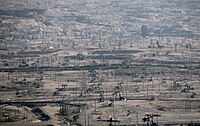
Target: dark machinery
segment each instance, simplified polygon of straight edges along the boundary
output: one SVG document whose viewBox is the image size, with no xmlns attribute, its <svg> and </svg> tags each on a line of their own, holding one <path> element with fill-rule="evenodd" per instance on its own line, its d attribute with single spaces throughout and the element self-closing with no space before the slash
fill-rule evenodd
<svg viewBox="0 0 200 126">
<path fill-rule="evenodd" d="M 117 101 L 125 100 L 125 99 L 122 95 L 120 91 L 115 91 L 113 94 L 113 96 L 116 102 Z"/>
<path fill-rule="evenodd" d="M 194 90 L 193 86 L 189 84 L 185 84 L 185 88 L 180 92 L 189 92 L 190 90 Z"/>
<path fill-rule="evenodd" d="M 122 82 L 118 83 L 118 84 L 115 88 L 115 90 L 119 90 L 122 91 L 122 84 L 123 84 L 125 83 Z"/>
<path fill-rule="evenodd" d="M 122 95 L 122 88 L 123 90 L 122 85 L 123 84 L 125 83 L 121 82 L 119 83 L 118 83 L 114 90 L 113 96 L 116 101 L 118 100 L 122 101 L 120 100 L 125 100 L 125 99 Z"/>
<path fill-rule="evenodd" d="M 80 95 L 79 96 L 79 97 L 83 97 L 87 96 L 90 92 L 95 92 L 97 89 L 96 84 L 91 84 L 89 87 L 83 90 L 82 91 Z"/>
<path fill-rule="evenodd" d="M 104 92 L 103 90 L 100 94 L 100 99 L 99 97 L 98 102 L 104 102 Z"/>
<path fill-rule="evenodd" d="M 67 90 L 66 86 L 67 88 L 67 84 L 61 85 L 63 87 L 59 88 L 55 88 L 59 91 L 66 91 Z"/>
<path fill-rule="evenodd" d="M 162 115 L 154 114 L 145 114 L 145 118 L 144 116 L 143 121 L 147 123 L 147 126 L 158 126 L 157 123 L 154 122 L 154 117 L 159 117 Z"/>
<path fill-rule="evenodd" d="M 94 84 L 90 85 L 87 89 L 88 94 L 90 92 L 96 91 L 97 87 L 96 88 L 96 84 Z"/>
</svg>

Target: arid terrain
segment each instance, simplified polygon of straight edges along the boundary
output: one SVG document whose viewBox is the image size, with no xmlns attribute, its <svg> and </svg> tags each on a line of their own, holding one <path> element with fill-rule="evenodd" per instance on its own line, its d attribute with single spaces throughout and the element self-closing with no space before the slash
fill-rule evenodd
<svg viewBox="0 0 200 126">
<path fill-rule="evenodd" d="M 71 125 L 84 126 L 106 126 L 111 125 L 122 126 L 162 126 L 166 125 L 171 126 L 196 126 L 200 125 L 200 19 L 200 1 L 196 0 L 82 0 L 0 0 L 0 126 L 67 126 Z"/>
</svg>

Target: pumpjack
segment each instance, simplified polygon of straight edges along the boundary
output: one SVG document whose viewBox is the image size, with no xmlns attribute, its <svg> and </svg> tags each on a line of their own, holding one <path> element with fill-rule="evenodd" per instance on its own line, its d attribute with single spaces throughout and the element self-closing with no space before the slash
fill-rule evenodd
<svg viewBox="0 0 200 126">
<path fill-rule="evenodd" d="M 147 126 L 158 126 L 157 123 L 155 123 L 153 119 L 155 118 L 153 117 L 159 117 L 162 115 L 156 114 L 145 114 L 145 117 L 143 119 L 144 122 L 147 122 Z"/>
<path fill-rule="evenodd" d="M 99 97 L 98 102 L 104 102 L 104 92 L 103 90 L 100 94 L 100 99 Z"/>
</svg>

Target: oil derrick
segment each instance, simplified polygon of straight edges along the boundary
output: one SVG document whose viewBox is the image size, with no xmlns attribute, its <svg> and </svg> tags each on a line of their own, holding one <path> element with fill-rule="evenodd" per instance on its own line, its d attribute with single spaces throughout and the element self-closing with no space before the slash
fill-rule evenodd
<svg viewBox="0 0 200 126">
<path fill-rule="evenodd" d="M 122 89 L 122 84 L 123 84 L 125 83 L 122 82 L 118 83 L 119 84 L 115 87 L 114 92 L 113 94 L 112 94 L 114 98 L 116 101 L 119 100 L 120 100 L 120 101 L 125 99 L 123 96 L 122 91 L 123 87 Z"/>
</svg>

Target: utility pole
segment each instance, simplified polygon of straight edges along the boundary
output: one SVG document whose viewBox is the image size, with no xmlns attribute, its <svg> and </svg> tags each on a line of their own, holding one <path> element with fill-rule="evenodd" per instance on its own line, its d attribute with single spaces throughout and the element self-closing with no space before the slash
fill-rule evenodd
<svg viewBox="0 0 200 126">
<path fill-rule="evenodd" d="M 126 102 L 127 100 L 127 88 L 128 90 L 127 86 L 128 80 L 126 83 Z"/>
<path fill-rule="evenodd" d="M 177 43 L 175 43 L 175 52 L 177 52 Z"/>
<path fill-rule="evenodd" d="M 90 115 L 89 113 L 87 117 L 88 117 L 88 126 L 91 126 L 89 125 L 89 121 L 90 117 L 89 119 Z"/>
<path fill-rule="evenodd" d="M 136 114 L 136 122 L 137 126 L 138 126 L 138 111 Z"/>
<path fill-rule="evenodd" d="M 147 86 L 147 101 L 148 99 L 148 82 L 146 86 Z"/>
<path fill-rule="evenodd" d="M 95 113 L 96 111 L 96 99 L 95 101 Z"/>
<path fill-rule="evenodd" d="M 85 126 L 87 126 L 87 119 L 86 108 L 85 111 Z"/>
</svg>

